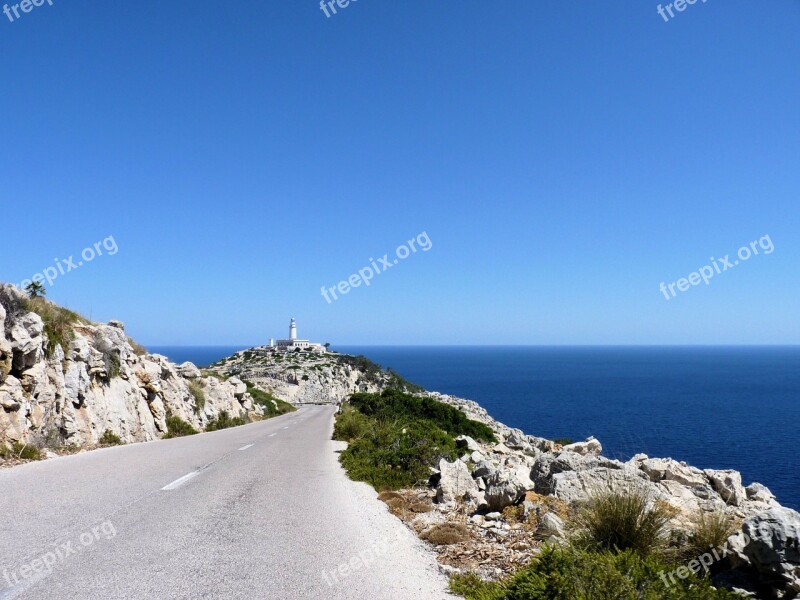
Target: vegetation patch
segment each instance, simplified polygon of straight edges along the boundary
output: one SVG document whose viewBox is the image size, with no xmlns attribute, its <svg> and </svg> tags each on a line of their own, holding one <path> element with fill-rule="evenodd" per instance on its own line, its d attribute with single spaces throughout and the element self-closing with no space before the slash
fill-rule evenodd
<svg viewBox="0 0 800 600">
<path fill-rule="evenodd" d="M 296 411 L 296 408 L 291 404 L 279 399 L 270 393 L 262 390 L 249 381 L 245 381 L 248 392 L 253 399 L 254 403 L 263 407 L 266 416 L 270 418 Z"/>
<path fill-rule="evenodd" d="M 632 484 L 621 489 L 601 493 L 595 496 L 576 516 L 576 523 L 579 528 L 577 543 L 588 549 L 611 551 L 616 552 L 630 550 L 643 557 L 662 552 L 665 548 L 668 535 L 667 524 L 675 514 L 673 509 L 664 503 L 652 502 L 646 492 Z"/>
<path fill-rule="evenodd" d="M 195 402 L 194 410 L 196 414 L 199 414 L 205 406 L 206 400 L 206 396 L 204 387 L 200 381 L 192 380 L 188 384 L 188 388 Z"/>
<path fill-rule="evenodd" d="M 109 446 L 123 445 L 124 443 L 122 439 L 116 434 L 110 430 L 105 430 L 99 441 L 100 445 Z"/>
<path fill-rule="evenodd" d="M 540 555 L 527 566 L 505 582 L 497 583 L 484 582 L 474 575 L 454 577 L 450 585 L 452 591 L 471 600 L 593 600 L 597 599 L 630 600 L 709 600 L 732 599 L 741 597 L 726 591 L 714 589 L 708 581 L 692 575 L 674 584 L 669 583 L 660 575 L 674 568 L 655 556 L 643 557 L 631 550 L 616 553 L 607 551 L 594 552 L 573 547 L 545 547 Z"/>
<path fill-rule="evenodd" d="M 88 323 L 88 321 L 77 313 L 58 306 L 41 297 L 29 298 L 25 303 L 25 309 L 30 312 L 34 312 L 42 318 L 44 325 L 44 332 L 47 336 L 48 342 L 46 350 L 48 358 L 52 357 L 56 349 L 59 345 L 66 355 L 70 342 L 75 338 L 74 329 L 75 325 Z"/>
<path fill-rule="evenodd" d="M 167 416 L 166 423 L 169 431 L 164 435 L 162 439 L 167 439 L 181 437 L 198 434 L 199 432 L 187 422 L 177 416 Z"/>
<path fill-rule="evenodd" d="M 41 460 L 43 457 L 41 451 L 34 446 L 15 441 L 10 448 L 4 445 L 0 445 L 0 458 L 8 460 L 8 459 L 25 460 Z"/>
<path fill-rule="evenodd" d="M 462 434 L 494 442 L 494 435 L 487 426 L 471 420 L 455 408 L 428 398 L 420 398 L 394 390 L 388 390 L 380 394 L 356 394 L 351 397 L 349 406 L 345 406 L 337 419 L 333 438 L 349 442 L 349 446 L 341 455 L 341 462 L 352 479 L 369 483 L 377 490 L 394 490 L 427 482 L 432 469 L 443 459 L 453 462 L 459 455 L 454 438 Z"/>
<path fill-rule="evenodd" d="M 487 442 L 497 442 L 492 430 L 487 425 L 471 420 L 461 411 L 454 407 L 426 397 L 415 396 L 394 390 L 387 390 L 380 394 L 370 394 L 362 393 L 353 395 L 350 400 L 350 405 L 363 414 L 377 419 L 390 420 L 395 419 L 411 421 L 415 420 L 426 421 L 453 436 L 465 435 Z"/>
<path fill-rule="evenodd" d="M 432 527 L 420 534 L 420 538 L 435 545 L 452 545 L 469 541 L 470 537 L 469 530 L 466 525 L 459 523 L 441 523 Z"/>
<path fill-rule="evenodd" d="M 210 421 L 206 426 L 205 431 L 210 432 L 245 425 L 246 421 L 240 417 L 231 417 L 227 411 L 221 411 L 217 418 Z"/>
</svg>

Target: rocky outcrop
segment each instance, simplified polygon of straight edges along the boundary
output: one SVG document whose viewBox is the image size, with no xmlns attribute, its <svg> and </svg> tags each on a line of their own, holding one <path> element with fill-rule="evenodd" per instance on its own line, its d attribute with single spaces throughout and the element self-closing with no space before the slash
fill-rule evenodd
<svg viewBox="0 0 800 600">
<path fill-rule="evenodd" d="M 736 566 L 750 568 L 756 571 L 760 584 L 769 589 L 785 592 L 789 598 L 800 596 L 800 514 L 784 507 L 773 507 L 746 520 L 740 532 L 730 538 L 729 543 L 736 556 L 732 563 Z"/>
<path fill-rule="evenodd" d="M 0 444 L 23 442 L 41 446 L 75 445 L 82 446 L 95 444 L 107 429 L 126 442 L 148 441 L 160 438 L 167 430 L 166 417 L 174 414 L 200 430 L 223 410 L 235 417 L 251 413 L 262 414 L 262 408 L 254 406 L 242 381 L 222 381 L 214 377 L 203 377 L 198 368 L 189 363 L 177 366 L 164 357 L 136 351 L 119 321 L 102 324 L 92 323 L 42 300 L 31 303 L 14 287 L 3 284 L 0 288 L 0 322 L 3 326 L 0 338 Z M 198 405 L 197 394 L 205 400 Z"/>
<path fill-rule="evenodd" d="M 371 393 L 380 392 L 393 384 L 392 375 L 363 359 L 335 353 L 318 354 L 314 353 L 274 353 L 267 347 L 256 347 L 236 354 L 210 366 L 209 370 L 224 376 L 234 375 L 252 382 L 276 396 L 293 404 L 341 404 L 354 393 L 362 392 Z"/>
<path fill-rule="evenodd" d="M 674 510 L 673 529 L 686 535 L 694 528 L 701 514 L 725 513 L 734 522 L 744 522 L 741 531 L 728 540 L 735 556 L 715 578 L 729 587 L 749 587 L 760 590 L 763 597 L 786 598 L 800 597 L 800 514 L 779 504 L 769 489 L 756 482 L 744 487 L 740 473 L 732 470 L 701 469 L 669 458 L 651 458 L 643 454 L 636 455 L 625 463 L 602 456 L 602 445 L 594 438 L 561 447 L 554 442 L 529 435 L 498 422 L 474 402 L 436 393 L 426 393 L 430 397 L 458 408 L 469 417 L 492 428 L 500 442 L 487 445 L 462 436 L 457 442 L 465 461 L 472 465 L 471 474 L 486 502 L 469 521 L 479 535 L 488 530 L 498 553 L 503 554 L 507 536 L 492 525 L 504 509 L 517 505 L 523 507 L 525 519 L 537 519 L 540 537 L 553 539 L 566 536 L 563 520 L 551 511 L 552 506 L 578 507 L 604 491 L 637 489 L 643 491 L 651 501 L 670 505 Z M 459 513 L 450 505 L 435 508 L 446 518 Z M 524 499 L 532 494 L 541 500 L 535 503 Z"/>
</svg>

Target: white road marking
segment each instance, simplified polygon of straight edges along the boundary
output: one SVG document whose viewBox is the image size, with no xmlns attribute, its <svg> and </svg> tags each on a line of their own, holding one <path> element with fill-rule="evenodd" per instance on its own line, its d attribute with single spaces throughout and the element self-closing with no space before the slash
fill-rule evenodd
<svg viewBox="0 0 800 600">
<path fill-rule="evenodd" d="M 290 428 L 287 426 L 286 426 L 281 429 L 285 429 L 283 430 Z"/>
<path fill-rule="evenodd" d="M 243 451 L 248 449 L 254 446 L 254 444 L 249 444 L 239 449 L 239 451 Z"/>
<path fill-rule="evenodd" d="M 272 433 L 274 434 L 271 434 L 267 437 L 272 437 L 276 435 L 276 433 Z"/>
<path fill-rule="evenodd" d="M 179 487 L 193 478 L 199 474 L 199 471 L 194 471 L 174 481 L 161 489 L 163 491 L 170 491 L 175 489 Z"/>
</svg>

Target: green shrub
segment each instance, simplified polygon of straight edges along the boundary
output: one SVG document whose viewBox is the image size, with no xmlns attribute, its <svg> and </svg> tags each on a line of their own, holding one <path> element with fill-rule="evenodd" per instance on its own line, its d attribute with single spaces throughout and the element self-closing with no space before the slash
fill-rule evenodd
<svg viewBox="0 0 800 600">
<path fill-rule="evenodd" d="M 693 575 L 683 580 L 676 577 L 673 584 L 666 575 L 675 568 L 653 556 L 645 558 L 630 550 L 617 553 L 605 551 L 594 552 L 568 547 L 545 547 L 537 558 L 505 583 L 497 584 L 482 582 L 473 576 L 454 578 L 450 588 L 471 600 L 730 600 L 740 597 L 729 592 L 715 589 L 706 581 Z"/>
<path fill-rule="evenodd" d="M 349 406 L 344 406 L 336 420 L 334 430 L 334 439 L 350 442 L 362 437 L 368 433 L 374 424 L 374 419 L 363 414 Z"/>
<path fill-rule="evenodd" d="M 233 427 L 237 427 L 246 424 L 245 420 L 240 417 L 231 417 L 227 411 L 221 411 L 217 418 L 210 421 L 206 426 L 205 431 L 208 432 L 216 431 Z"/>
<path fill-rule="evenodd" d="M 391 421 L 372 419 L 371 426 L 363 436 L 353 441 L 341 455 L 341 462 L 352 479 L 369 483 L 377 490 L 408 487 L 427 481 L 430 476 L 430 468 L 438 463 L 440 459 L 455 460 L 458 455 L 454 439 L 432 423 L 425 421 L 416 421 L 404 424 L 397 421 Z"/>
<path fill-rule="evenodd" d="M 263 407 L 265 412 L 266 417 L 270 418 L 296 411 L 296 408 L 291 404 L 277 398 L 273 395 L 260 389 L 249 381 L 245 381 L 248 392 L 253 399 L 254 403 Z"/>
<path fill-rule="evenodd" d="M 0 445 L 0 458 L 5 459 L 30 460 L 41 460 L 43 457 L 39 449 L 31 445 L 18 442 L 14 442 L 10 448 L 4 445 Z"/>
<path fill-rule="evenodd" d="M 452 436 L 465 435 L 488 442 L 496 441 L 493 431 L 487 425 L 471 420 L 462 412 L 456 408 L 429 398 L 410 395 L 394 390 L 387 390 L 380 394 L 370 394 L 364 393 L 354 394 L 350 399 L 350 404 L 355 408 L 366 415 L 381 419 L 426 420 L 435 425 L 440 429 Z"/>
<path fill-rule="evenodd" d="M 614 551 L 633 550 L 643 557 L 664 549 L 667 535 L 667 524 L 674 514 L 666 504 L 651 501 L 647 493 L 633 483 L 620 489 L 605 491 L 595 495 L 576 517 L 576 522 L 580 529 L 577 542 L 589 549 Z"/>
<path fill-rule="evenodd" d="M 188 423 L 177 416 L 168 416 L 166 420 L 168 431 L 163 437 L 163 439 L 167 439 L 180 437 L 198 434 L 199 432 L 196 430 Z"/>
<path fill-rule="evenodd" d="M 561 446 L 566 446 L 574 443 L 573 439 L 566 437 L 562 437 L 564 438 L 557 438 L 553 440 L 552 441 L 556 444 L 560 445 Z"/>
<path fill-rule="evenodd" d="M 707 552 L 711 549 L 723 547 L 729 536 L 734 533 L 735 525 L 734 519 L 722 511 L 711 513 L 702 512 L 695 521 L 695 527 L 690 536 L 688 544 L 682 554 L 688 558 L 694 558 Z"/>
<path fill-rule="evenodd" d="M 202 411 L 205 405 L 206 401 L 205 389 L 201 382 L 192 379 L 188 384 L 188 388 L 195 401 L 194 411 L 198 414 Z"/>
<path fill-rule="evenodd" d="M 100 445 L 108 445 L 112 446 L 117 445 L 123 445 L 124 443 L 121 438 L 110 430 L 105 430 L 99 441 Z"/>
<path fill-rule="evenodd" d="M 121 364 L 120 357 L 117 351 L 111 351 L 104 355 L 108 377 L 109 380 L 119 377 L 121 370 Z"/>
<path fill-rule="evenodd" d="M 485 581 L 473 573 L 454 575 L 449 584 L 451 592 L 456 595 L 463 596 L 469 600 L 503 600 L 505 594 L 505 590 L 501 584 Z"/>
</svg>

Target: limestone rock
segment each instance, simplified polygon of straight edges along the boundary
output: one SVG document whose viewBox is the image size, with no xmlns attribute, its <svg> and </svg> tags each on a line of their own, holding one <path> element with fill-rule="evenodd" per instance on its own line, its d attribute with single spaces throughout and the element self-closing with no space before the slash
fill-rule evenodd
<svg viewBox="0 0 800 600">
<path fill-rule="evenodd" d="M 602 452 L 602 445 L 595 437 L 589 437 L 585 442 L 579 442 L 567 445 L 562 448 L 563 451 L 572 452 L 586 456 L 586 455 L 599 456 Z"/>
<path fill-rule="evenodd" d="M 466 465 L 460 461 L 456 461 L 451 463 L 442 458 L 439 464 L 440 477 L 437 489 L 436 498 L 439 503 L 453 503 L 457 501 L 463 500 L 468 493 L 474 495 L 480 493 L 477 484 L 473 479 Z"/>
<path fill-rule="evenodd" d="M 464 435 L 459 435 L 455 440 L 457 448 L 469 450 L 467 451 L 471 452 L 481 452 L 482 448 L 474 439 L 468 436 Z"/>
<path fill-rule="evenodd" d="M 500 511 L 507 506 L 513 505 L 522 499 L 528 488 L 525 481 L 521 480 L 515 471 L 508 469 L 500 469 L 486 477 L 486 486 L 485 497 L 490 509 L 496 511 Z"/>
<path fill-rule="evenodd" d="M 800 513 L 784 507 L 773 507 L 746 520 L 742 527 L 742 531 L 730 538 L 729 543 L 739 557 L 751 565 L 757 572 L 762 582 L 796 595 L 800 593 Z"/>
<path fill-rule="evenodd" d="M 711 484 L 714 490 L 730 505 L 739 506 L 746 500 L 747 496 L 742 483 L 741 473 L 733 470 L 718 470 L 706 469 L 704 472 Z"/>
</svg>

